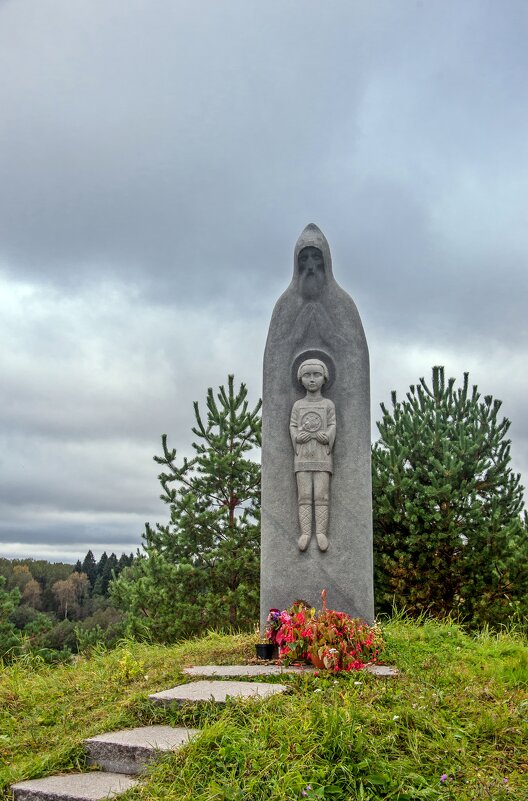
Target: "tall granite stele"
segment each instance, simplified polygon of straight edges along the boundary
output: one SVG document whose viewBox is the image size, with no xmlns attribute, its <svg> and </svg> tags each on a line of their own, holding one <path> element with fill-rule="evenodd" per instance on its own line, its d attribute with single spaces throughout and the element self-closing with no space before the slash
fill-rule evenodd
<svg viewBox="0 0 528 801">
<path fill-rule="evenodd" d="M 362 324 L 355 303 L 334 279 L 328 242 L 318 227 L 312 224 L 305 228 L 295 246 L 293 280 L 275 306 L 266 343 L 263 382 L 261 604 L 261 625 L 272 607 L 285 609 L 300 598 L 320 608 L 322 588 L 328 589 L 328 606 L 370 622 L 374 619 L 372 547 L 372 518 L 370 436 L 369 355 Z"/>
</svg>

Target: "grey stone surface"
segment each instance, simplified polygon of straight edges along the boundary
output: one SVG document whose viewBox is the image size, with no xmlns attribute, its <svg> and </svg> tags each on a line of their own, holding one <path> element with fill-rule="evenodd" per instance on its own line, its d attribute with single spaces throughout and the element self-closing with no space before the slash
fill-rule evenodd
<svg viewBox="0 0 528 801">
<path fill-rule="evenodd" d="M 303 673 L 312 672 L 316 669 L 312 665 L 300 666 L 291 666 L 285 667 L 274 665 L 255 665 L 221 666 L 208 665 L 204 666 L 196 666 L 185 668 L 183 672 L 187 675 L 196 677 L 201 676 L 209 677 L 260 676 L 271 676 L 282 675 L 290 673 Z M 365 668 L 365 671 L 377 677 L 395 677 L 400 675 L 399 669 L 394 667 L 383 665 L 370 665 Z"/>
<path fill-rule="evenodd" d="M 176 687 L 150 695 L 149 699 L 160 704 L 182 703 L 205 701 L 213 701 L 217 703 L 225 703 L 227 697 L 242 698 L 258 698 L 263 699 L 287 691 L 288 687 L 278 684 L 254 683 L 231 681 L 209 681 L 205 680 L 181 685 Z"/>
<path fill-rule="evenodd" d="M 383 665 L 372 665 L 365 668 L 368 672 L 377 677 L 384 678 L 390 678 L 399 676 L 400 672 L 397 668 L 389 666 Z"/>
<path fill-rule="evenodd" d="M 234 677 L 275 676 L 295 672 L 303 669 L 299 668 L 288 668 L 275 665 L 223 665 L 219 666 L 211 665 L 196 666 L 185 668 L 182 673 L 190 676 L 221 677 Z"/>
<path fill-rule="evenodd" d="M 295 246 L 293 278 L 290 285 L 277 302 L 271 320 L 264 357 L 263 390 L 261 599 L 261 623 L 263 627 L 270 607 L 287 608 L 294 600 L 303 599 L 320 608 L 322 588 L 328 589 L 328 606 L 372 622 L 374 615 L 373 599 L 370 398 L 369 358 L 367 344 L 359 314 L 353 300 L 334 280 L 328 242 L 317 226 L 308 225 Z M 336 438 L 333 450 L 333 471 L 330 490 L 330 512 L 328 526 L 328 549 L 322 553 L 313 537 L 305 551 L 300 551 L 296 542 L 300 536 L 296 481 L 293 469 L 293 454 L 288 430 L 292 406 L 303 394 L 297 380 L 297 371 L 302 361 L 313 358 L 323 360 L 330 376 L 324 387 L 324 395 L 334 402 L 336 414 Z M 323 255 L 323 264 L 313 269 L 299 263 L 299 255 L 305 247 L 317 247 Z"/>
<path fill-rule="evenodd" d="M 188 742 L 190 738 L 199 733 L 197 729 L 175 728 L 169 726 L 157 725 L 117 731 L 88 738 L 84 742 L 91 764 L 97 764 L 106 771 L 129 774 L 136 774 L 142 771 L 146 763 L 154 759 L 159 752 L 175 750 Z"/>
<path fill-rule="evenodd" d="M 117 795 L 128 790 L 137 784 L 137 780 L 127 775 L 117 773 L 99 772 L 89 772 L 81 774 L 58 775 L 39 779 L 20 782 L 12 786 L 15 801 L 97 801 Z"/>
</svg>

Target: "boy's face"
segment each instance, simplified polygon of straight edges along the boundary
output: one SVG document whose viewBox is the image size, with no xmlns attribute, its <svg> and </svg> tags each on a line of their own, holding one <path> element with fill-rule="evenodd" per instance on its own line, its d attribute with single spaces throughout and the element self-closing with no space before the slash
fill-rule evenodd
<svg viewBox="0 0 528 801">
<path fill-rule="evenodd" d="M 324 375 L 321 369 L 314 367 L 315 368 L 310 368 L 304 371 L 301 377 L 301 382 L 307 392 L 315 392 L 321 389 L 324 383 Z"/>
</svg>

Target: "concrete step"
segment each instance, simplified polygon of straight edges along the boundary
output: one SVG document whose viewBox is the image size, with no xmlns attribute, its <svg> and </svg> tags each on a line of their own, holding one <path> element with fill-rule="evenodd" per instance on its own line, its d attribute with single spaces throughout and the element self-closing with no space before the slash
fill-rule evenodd
<svg viewBox="0 0 528 801">
<path fill-rule="evenodd" d="M 252 665 L 227 665 L 223 666 L 209 665 L 188 667 L 183 670 L 184 674 L 195 677 L 232 677 L 273 676 L 291 673 L 300 674 L 312 673 L 316 670 L 312 665 L 300 666 Z M 383 665 L 369 665 L 362 670 L 379 678 L 391 678 L 399 675 L 399 670 L 394 667 Z M 358 671 L 358 675 L 363 671 Z"/>
<path fill-rule="evenodd" d="M 137 779 L 120 773 L 98 772 L 94 771 L 80 774 L 57 775 L 39 779 L 23 781 L 12 786 L 15 801 L 97 801 L 115 796 L 128 790 L 137 784 Z"/>
<path fill-rule="evenodd" d="M 176 750 L 188 742 L 190 738 L 199 733 L 198 729 L 178 728 L 160 725 L 134 728 L 107 733 L 89 738 L 84 741 L 88 756 L 89 763 L 98 765 L 106 771 L 134 775 L 140 773 L 148 762 L 152 761 L 158 753 Z"/>
<path fill-rule="evenodd" d="M 174 703 L 180 704 L 204 701 L 213 701 L 220 704 L 226 702 L 227 697 L 240 698 L 253 698 L 264 699 L 280 693 L 286 692 L 288 689 L 285 685 L 256 682 L 224 681 L 208 681 L 204 680 L 185 684 L 150 695 L 149 699 L 158 704 L 167 705 Z"/>
</svg>

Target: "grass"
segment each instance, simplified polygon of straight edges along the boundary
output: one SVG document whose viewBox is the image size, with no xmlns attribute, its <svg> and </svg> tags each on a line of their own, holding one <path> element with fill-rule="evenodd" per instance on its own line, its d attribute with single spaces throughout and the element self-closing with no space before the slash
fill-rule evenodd
<svg viewBox="0 0 528 801">
<path fill-rule="evenodd" d="M 466 635 L 458 625 L 425 619 L 416 624 L 399 617 L 383 626 L 388 647 L 383 660 L 400 668 L 401 678 L 381 680 L 361 672 L 338 677 L 325 675 L 280 677 L 292 693 L 261 702 L 239 700 L 218 708 L 212 704 L 171 709 L 152 706 L 147 694 L 183 682 L 182 666 L 192 664 L 241 662 L 254 653 L 254 636 L 209 634 L 201 639 L 167 647 L 126 642 L 110 653 L 98 652 L 71 665 L 52 667 L 33 662 L 16 664 L 2 671 L 0 684 L 0 784 L 7 799 L 11 782 L 58 772 L 85 769 L 82 739 L 97 733 L 154 722 L 199 727 L 203 733 L 180 752 L 165 756 L 150 769 L 144 782 L 122 798 L 131 800 L 174 799 L 181 801 L 293 801 L 297 799 L 353 799 L 413 801 L 417 799 L 465 800 L 482 799 L 528 801 L 528 642 L 518 633 Z"/>
</svg>

